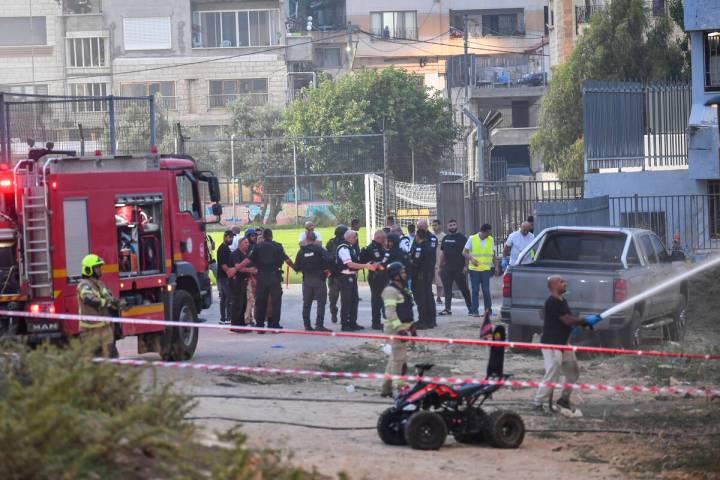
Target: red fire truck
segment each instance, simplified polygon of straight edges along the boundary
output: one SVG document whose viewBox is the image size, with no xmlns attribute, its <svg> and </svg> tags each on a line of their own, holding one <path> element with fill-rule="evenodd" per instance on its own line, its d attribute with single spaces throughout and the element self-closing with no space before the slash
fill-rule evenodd
<svg viewBox="0 0 720 480">
<path fill-rule="evenodd" d="M 104 258 L 103 280 L 114 294 L 127 302 L 128 308 L 121 316 L 198 322 L 198 312 L 209 307 L 212 301 L 205 227 L 205 199 L 209 196 L 213 217 L 219 219 L 222 209 L 217 178 L 210 172 L 199 171 L 191 157 L 158 155 L 104 156 L 77 157 L 73 152 L 53 151 L 50 143 L 46 149 L 32 149 L 27 159 L 18 162 L 12 169 L 0 165 L 0 309 L 14 311 L 78 313 L 76 286 L 81 274 L 81 259 L 90 252 Z M 116 324 L 116 338 L 137 335 L 139 353 L 156 351 L 166 360 L 185 360 L 192 357 L 198 343 L 198 328 L 165 328 L 149 325 Z M 79 333 L 78 321 L 59 321 L 48 318 L 22 318 L 8 316 L 0 319 L 0 335 L 22 337 L 31 344 L 53 339 L 61 341 Z"/>
</svg>

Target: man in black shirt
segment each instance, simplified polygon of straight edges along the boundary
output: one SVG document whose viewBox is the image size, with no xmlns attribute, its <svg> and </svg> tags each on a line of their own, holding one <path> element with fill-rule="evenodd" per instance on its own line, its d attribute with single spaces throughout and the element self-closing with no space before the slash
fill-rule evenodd
<svg viewBox="0 0 720 480">
<path fill-rule="evenodd" d="M 243 237 L 238 243 L 238 247 L 231 255 L 231 261 L 236 272 L 234 277 L 230 278 L 230 282 L 232 294 L 232 310 L 231 323 L 235 326 L 246 326 L 245 317 L 245 313 L 247 302 L 247 287 L 250 275 L 256 273 L 256 269 L 244 262 L 249 252 L 250 243 L 248 237 Z M 246 330 L 230 330 L 237 333 L 244 333 L 249 332 Z"/>
<path fill-rule="evenodd" d="M 233 277 L 235 273 L 231 259 L 231 251 L 230 246 L 233 242 L 234 234 L 231 230 L 224 231 L 223 242 L 218 249 L 216 258 L 218 265 L 217 283 L 220 302 L 220 323 L 223 324 L 229 323 L 232 311 L 231 306 L 231 301 L 232 295 L 230 289 L 229 277 Z"/>
<path fill-rule="evenodd" d="M 453 282 L 457 285 L 462 294 L 469 312 L 472 311 L 470 294 L 467 283 L 467 260 L 463 254 L 463 249 L 468 239 L 462 233 L 458 232 L 457 222 L 453 219 L 448 222 L 447 229 L 448 232 L 443 239 L 440 247 L 441 251 L 440 258 L 440 271 L 445 297 L 445 309 L 438 314 L 441 315 L 452 315 L 451 307 L 453 288 Z"/>
<path fill-rule="evenodd" d="M 313 331 L 310 318 L 311 309 L 313 301 L 317 302 L 317 308 L 315 330 L 325 332 L 332 331 L 324 327 L 324 315 L 327 296 L 327 289 L 325 281 L 326 273 L 333 259 L 325 249 L 316 243 L 316 236 L 314 232 L 306 232 L 305 241 L 298 252 L 295 261 L 295 269 L 303 275 L 302 285 L 303 305 L 302 313 L 305 331 Z"/>
<path fill-rule="evenodd" d="M 548 278 L 548 287 L 550 294 L 545 303 L 543 331 L 540 343 L 555 345 L 567 345 L 573 328 L 578 327 L 592 327 L 602 318 L 597 315 L 589 315 L 582 318 L 573 315 L 564 296 L 567 288 L 567 282 L 557 274 Z M 545 371 L 543 383 L 557 383 L 560 377 L 564 375 L 566 383 L 575 383 L 579 376 L 579 368 L 573 352 L 550 349 L 542 349 Z M 544 402 L 549 401 L 553 388 L 540 387 L 534 398 L 534 410 L 543 411 Z M 561 398 L 556 402 L 559 407 L 571 410 L 570 399 L 572 389 L 564 389 Z"/>
<path fill-rule="evenodd" d="M 384 265 L 387 266 L 394 262 L 401 262 L 406 269 L 410 266 L 408 255 L 400 246 L 401 241 L 401 237 L 393 233 L 387 234 L 387 248 L 385 254 L 385 258 Z"/>
<path fill-rule="evenodd" d="M 388 282 L 384 269 L 386 235 L 383 230 L 379 230 L 374 233 L 373 241 L 366 247 L 361 250 L 359 257 L 359 263 L 373 263 L 382 267 L 368 274 L 368 281 L 371 291 L 371 305 L 372 329 L 378 330 L 382 330 L 383 326 L 381 322 L 382 317 L 383 305 L 382 293 Z"/>
<path fill-rule="evenodd" d="M 263 241 L 255 246 L 241 265 L 244 266 L 251 261 L 257 269 L 256 280 L 256 290 L 255 321 L 257 326 L 264 327 L 269 299 L 272 312 L 268 327 L 273 328 L 280 328 L 282 287 L 282 266 L 284 262 L 294 269 L 294 264 L 286 254 L 282 245 L 273 241 L 272 229 L 266 228 L 263 232 Z"/>
</svg>

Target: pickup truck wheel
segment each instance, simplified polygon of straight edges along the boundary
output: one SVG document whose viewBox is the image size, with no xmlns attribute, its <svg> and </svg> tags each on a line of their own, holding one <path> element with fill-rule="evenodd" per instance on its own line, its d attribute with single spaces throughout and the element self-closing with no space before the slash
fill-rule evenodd
<svg viewBox="0 0 720 480">
<path fill-rule="evenodd" d="M 508 336 L 508 342 L 521 342 L 530 343 L 532 340 L 533 331 L 530 327 L 517 325 L 510 325 Z"/>
<path fill-rule="evenodd" d="M 632 315 L 630 323 L 619 332 L 619 346 L 625 348 L 636 348 L 640 346 L 641 340 L 641 328 L 642 314 L 639 310 L 635 310 Z"/>
<path fill-rule="evenodd" d="M 673 322 L 663 328 L 663 335 L 666 340 L 675 342 L 679 342 L 683 341 L 685 333 L 687 317 L 687 299 L 683 296 L 674 314 Z"/>
</svg>

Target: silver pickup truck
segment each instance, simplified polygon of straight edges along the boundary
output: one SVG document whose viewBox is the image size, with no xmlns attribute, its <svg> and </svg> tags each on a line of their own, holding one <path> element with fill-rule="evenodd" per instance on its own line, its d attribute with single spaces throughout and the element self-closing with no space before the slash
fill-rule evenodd
<svg viewBox="0 0 720 480">
<path fill-rule="evenodd" d="M 625 228 L 585 227 L 555 227 L 543 231 L 520 255 L 516 264 L 509 267 L 503 278 L 503 301 L 501 311 L 502 320 L 509 324 L 509 337 L 511 341 L 531 342 L 533 334 L 541 331 L 543 323 L 543 306 L 548 295 L 547 278 L 552 275 L 561 275 L 568 283 L 567 299 L 574 315 L 597 314 L 657 284 L 679 272 L 685 259 L 681 252 L 669 253 L 655 234 L 648 230 Z M 660 329 L 665 340 L 679 341 L 684 333 L 687 284 L 677 284 L 598 323 L 594 332 L 583 331 L 582 336 L 596 336 L 603 345 L 630 347 L 639 345 L 642 332 L 649 329 Z"/>
</svg>

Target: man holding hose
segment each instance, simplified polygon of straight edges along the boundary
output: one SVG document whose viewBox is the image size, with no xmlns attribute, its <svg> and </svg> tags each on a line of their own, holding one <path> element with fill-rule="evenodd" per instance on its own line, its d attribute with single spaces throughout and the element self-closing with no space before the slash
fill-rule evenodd
<svg viewBox="0 0 720 480">
<path fill-rule="evenodd" d="M 541 343 L 552 345 L 567 345 L 573 329 L 577 327 L 591 328 L 602 319 L 599 315 L 589 315 L 581 318 L 573 315 L 564 296 L 567 289 L 567 283 L 563 278 L 557 275 L 548 277 L 548 287 L 550 294 L 544 305 L 544 322 Z M 560 377 L 564 375 L 566 383 L 576 383 L 579 376 L 579 368 L 573 351 L 564 351 L 552 349 L 541 349 L 544 362 L 545 373 L 543 383 L 557 383 Z M 545 386 L 539 388 L 534 398 L 533 410 L 537 412 L 544 412 L 543 404 L 550 399 L 553 389 Z M 572 411 L 570 400 L 572 389 L 563 389 L 561 398 L 556 402 L 557 406 Z"/>
</svg>

